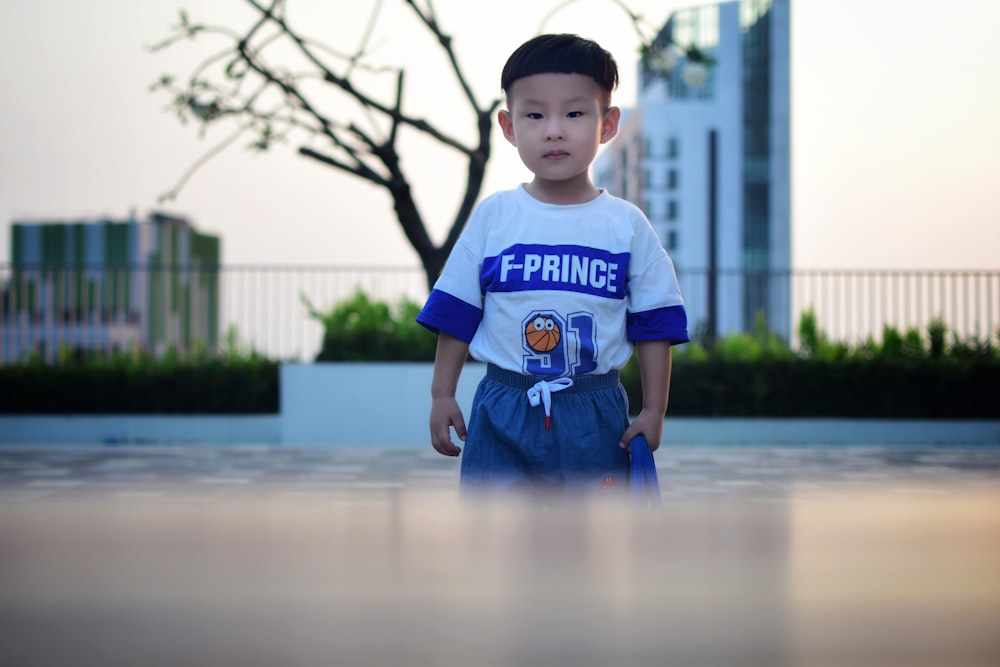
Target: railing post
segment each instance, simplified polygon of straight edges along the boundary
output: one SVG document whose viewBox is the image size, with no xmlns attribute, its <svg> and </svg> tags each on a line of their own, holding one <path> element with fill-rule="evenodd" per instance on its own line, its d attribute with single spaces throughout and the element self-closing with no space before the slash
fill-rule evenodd
<svg viewBox="0 0 1000 667">
<path fill-rule="evenodd" d="M 718 195 L 717 170 L 717 163 L 718 141 L 717 130 L 711 129 L 708 133 L 708 221 L 708 265 L 707 288 L 707 328 L 706 333 L 709 345 L 715 342 L 718 333 L 718 214 L 717 201 Z"/>
</svg>

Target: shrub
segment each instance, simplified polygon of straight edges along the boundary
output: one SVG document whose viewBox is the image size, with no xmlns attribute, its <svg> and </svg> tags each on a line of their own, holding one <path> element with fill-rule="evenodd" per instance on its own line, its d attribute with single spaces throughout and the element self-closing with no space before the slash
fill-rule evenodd
<svg viewBox="0 0 1000 667">
<path fill-rule="evenodd" d="M 415 319 L 420 309 L 419 305 L 404 297 L 394 308 L 383 302 L 373 301 L 358 289 L 352 297 L 336 305 L 326 314 L 319 312 L 304 295 L 301 297 L 311 317 L 322 324 L 324 332 L 320 350 L 314 361 L 433 361 L 436 346 L 436 336 L 417 323 Z"/>
</svg>

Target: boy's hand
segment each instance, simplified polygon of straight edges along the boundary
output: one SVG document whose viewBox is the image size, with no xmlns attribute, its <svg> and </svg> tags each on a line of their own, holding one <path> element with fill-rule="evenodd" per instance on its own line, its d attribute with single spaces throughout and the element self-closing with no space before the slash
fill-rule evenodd
<svg viewBox="0 0 1000 667">
<path fill-rule="evenodd" d="M 659 447 L 664 425 L 664 415 L 652 410 L 644 408 L 626 430 L 619 445 L 630 452 L 630 444 L 633 438 L 640 434 L 644 435 L 648 442 L 651 453 L 656 451 Z"/>
<path fill-rule="evenodd" d="M 462 450 L 451 439 L 450 427 L 454 427 L 456 434 L 460 440 L 464 440 L 466 436 L 466 427 L 463 415 L 457 401 L 454 397 L 445 398 L 433 398 L 430 419 L 430 427 L 431 441 L 434 449 L 444 456 L 458 456 Z"/>
</svg>

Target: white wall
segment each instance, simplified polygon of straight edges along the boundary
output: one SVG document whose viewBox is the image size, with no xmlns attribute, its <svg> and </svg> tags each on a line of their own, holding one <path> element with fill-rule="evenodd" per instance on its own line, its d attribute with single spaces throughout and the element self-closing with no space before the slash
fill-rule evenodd
<svg viewBox="0 0 1000 667">
<path fill-rule="evenodd" d="M 431 405 L 430 392 L 433 365 L 429 363 L 323 363 L 319 364 L 286 364 L 281 367 L 282 442 L 294 445 L 415 446 L 430 446 L 428 419 Z M 460 406 L 467 418 L 477 385 L 485 373 L 485 365 L 470 362 L 462 373 L 457 394 Z"/>
</svg>

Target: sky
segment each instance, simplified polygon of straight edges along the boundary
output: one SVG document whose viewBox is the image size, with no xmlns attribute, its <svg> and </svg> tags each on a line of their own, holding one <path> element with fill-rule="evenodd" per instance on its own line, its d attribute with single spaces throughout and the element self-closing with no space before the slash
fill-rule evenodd
<svg viewBox="0 0 1000 667">
<path fill-rule="evenodd" d="M 171 203 L 157 203 L 195 160 L 229 132 L 218 127 L 200 138 L 197 124 L 182 125 L 167 109 L 167 97 L 148 88 L 163 72 L 183 76 L 220 45 L 201 39 L 152 54 L 146 47 L 167 36 L 183 6 L 193 19 L 243 28 L 251 18 L 244 0 L 32 0 L 0 0 L 0 263 L 8 260 L 11 220 L 119 218 L 160 209 L 188 217 L 198 229 L 222 236 L 224 262 L 232 264 L 323 265 L 331 264 L 420 265 L 397 225 L 388 195 L 376 187 L 297 155 L 298 140 L 259 155 L 238 142 L 201 167 Z M 1000 269 L 1000 38 L 1000 3 L 993 0 L 912 1 L 868 0 L 792 0 L 792 226 L 794 267 L 806 269 Z M 564 3 L 547 0 L 514 0 L 488 5 L 460 0 L 434 1 L 443 30 L 453 35 L 456 53 L 481 106 L 499 95 L 499 72 L 510 51 L 541 29 L 543 16 Z M 448 80 L 440 55 L 401 0 L 385 0 L 369 46 L 379 64 L 407 66 L 406 109 L 470 139 L 471 116 Z M 576 32 L 596 39 L 618 57 L 623 79 L 615 101 L 626 108 L 635 100 L 635 56 L 639 44 L 630 22 L 612 0 L 580 0 L 561 9 L 543 26 L 546 30 Z M 464 176 L 462 163 L 415 142 L 406 146 L 403 165 L 415 175 L 415 192 L 435 238 L 442 238 L 453 217 Z M 356 47 L 375 2 L 288 0 L 290 20 L 314 38 L 350 51 Z M 484 193 L 514 185 L 530 177 L 496 127 Z M 662 24 L 671 10 L 702 3 L 634 0 L 627 4 L 653 24 Z"/>
</svg>

